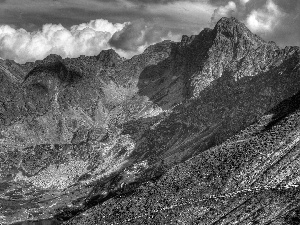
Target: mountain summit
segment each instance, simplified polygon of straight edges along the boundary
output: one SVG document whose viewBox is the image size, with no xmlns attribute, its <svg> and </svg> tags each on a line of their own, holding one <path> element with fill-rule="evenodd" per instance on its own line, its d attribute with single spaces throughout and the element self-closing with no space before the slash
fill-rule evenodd
<svg viewBox="0 0 300 225">
<path fill-rule="evenodd" d="M 298 111 L 300 79 L 300 49 L 296 47 L 279 48 L 274 42 L 267 42 L 249 31 L 247 27 L 234 18 L 222 18 L 213 29 L 206 28 L 197 35 L 183 36 L 180 42 L 164 41 L 148 47 L 143 53 L 128 59 L 123 59 L 113 50 L 106 50 L 95 56 L 83 56 L 72 59 L 51 55 L 43 60 L 22 65 L 6 60 L 0 60 L 0 172 L 0 224 L 89 224 L 295 224 L 299 219 L 299 142 Z"/>
</svg>

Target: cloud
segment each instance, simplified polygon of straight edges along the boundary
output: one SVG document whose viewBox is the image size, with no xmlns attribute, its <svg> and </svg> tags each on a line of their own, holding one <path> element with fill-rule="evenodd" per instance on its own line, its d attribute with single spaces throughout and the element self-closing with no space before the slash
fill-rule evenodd
<svg viewBox="0 0 300 225">
<path fill-rule="evenodd" d="M 43 58 L 52 53 L 61 55 L 63 57 L 76 57 L 81 54 L 88 55 L 94 55 L 105 49 L 112 48 L 116 49 L 119 54 L 125 57 L 130 57 L 135 54 L 141 53 L 148 45 L 167 39 L 178 41 L 183 34 L 189 35 L 199 33 L 202 29 L 206 27 L 210 20 L 210 16 L 213 11 L 214 7 L 202 1 L 181 1 L 174 0 L 166 1 L 162 0 L 146 1 L 141 2 L 133 0 L 115 0 L 111 1 L 87 0 L 64 0 L 50 1 L 42 0 L 38 1 L 26 0 L 17 5 L 17 0 L 11 0 L 5 4 L 0 9 L 0 21 L 7 21 L 6 25 L 0 25 L 0 57 L 5 58 L 13 59 L 19 62 L 32 61 Z M 113 22 L 108 22 L 103 19 L 85 23 L 85 18 L 97 17 L 100 13 L 105 18 Z M 9 33 L 6 28 L 10 29 Z M 24 29 L 17 29 L 20 27 Z"/>
<path fill-rule="evenodd" d="M 179 0 L 114 0 L 122 3 L 123 3 L 123 4 L 128 6 L 130 7 L 135 5 L 136 6 L 146 5 L 151 4 L 166 4 L 178 1 L 181 1 Z"/>
<path fill-rule="evenodd" d="M 157 26 L 152 23 L 146 22 L 141 19 L 125 25 L 124 29 L 121 30 L 115 33 L 110 40 L 109 43 L 113 48 L 118 49 L 121 56 L 129 57 L 134 54 L 141 53 L 148 45 L 159 42 L 166 39 L 170 40 L 178 40 L 181 36 L 174 34 L 167 30 Z"/>
<path fill-rule="evenodd" d="M 214 25 L 217 21 L 223 17 L 230 17 L 234 15 L 237 9 L 235 2 L 231 1 L 229 1 L 226 6 L 221 6 L 214 10 L 214 12 L 211 18 L 211 24 Z"/>
<path fill-rule="evenodd" d="M 206 3 L 206 0 L 152 0 L 148 1 L 126 0 L 58 0 L 54 1 L 44 0 L 34 1 L 36 0 L 10 0 L 0 6 L 0 22 L 13 28 L 19 33 L 19 37 L 14 44 L 22 43 L 26 40 L 31 40 L 31 47 L 37 36 L 44 36 L 43 31 L 44 24 L 62 24 L 64 32 L 60 31 L 61 35 L 73 37 L 68 39 L 74 47 L 78 39 L 79 33 L 87 35 L 88 32 L 78 31 L 74 32 L 71 28 L 74 24 L 83 24 L 87 21 L 93 20 L 100 17 L 113 23 L 119 23 L 124 24 L 124 32 L 116 34 L 110 44 L 119 48 L 119 53 L 129 57 L 133 54 L 139 53 L 149 44 L 166 39 L 179 40 L 183 34 L 189 35 L 198 33 L 208 25 L 214 7 Z M 26 54 L 27 50 L 13 50 L 0 42 L 2 49 L 2 57 L 25 61 L 41 58 L 46 54 L 55 52 L 64 56 L 76 56 L 80 52 L 83 54 L 92 54 L 103 48 L 111 47 L 108 42 L 110 35 L 105 35 L 99 32 L 95 34 L 95 39 L 104 40 L 101 48 L 95 44 L 96 46 L 88 51 L 75 51 L 70 47 L 52 47 L 51 40 L 44 42 L 48 46 L 33 54 Z M 18 32 L 20 28 L 24 28 L 27 32 Z M 132 36 L 128 35 L 129 30 L 133 31 Z M 111 37 L 116 32 L 110 30 Z M 90 27 L 90 34 L 92 33 L 94 28 Z M 125 43 L 121 45 L 119 40 L 123 40 Z M 141 29 L 144 33 L 143 35 L 138 29 Z M 130 26 L 126 22 L 131 21 Z M 30 49 L 27 42 L 27 49 Z M 134 45 L 134 40 L 137 41 Z"/>
<path fill-rule="evenodd" d="M 59 54 L 63 57 L 76 57 L 81 54 L 90 55 L 98 54 L 101 50 L 113 47 L 123 56 L 128 57 L 141 52 L 150 44 L 166 39 L 179 40 L 183 34 L 190 35 L 199 33 L 204 28 L 210 25 L 212 26 L 223 16 L 233 16 L 246 24 L 250 29 L 266 40 L 272 40 L 281 45 L 300 45 L 300 18 L 299 14 L 300 8 L 299 0 L 177 0 L 57 0 L 53 1 L 45 0 L 12 0 L 8 1 L 0 0 L 0 20 L 4 25 L 0 25 L 0 57 L 13 59 L 19 62 L 32 61 L 46 57 L 50 53 Z M 95 18 L 103 18 L 96 21 Z"/>
<path fill-rule="evenodd" d="M 122 23 L 125 21 L 130 21 L 129 16 L 131 19 L 134 9 L 125 8 L 123 4 L 116 0 L 109 1 L 79 0 L 55 0 L 57 1 L 49 0 L 9 0 L 0 5 L 0 24 L 6 24 L 13 25 L 19 28 L 24 28 L 29 31 L 41 29 L 43 25 L 48 23 L 57 24 L 61 24 L 65 27 L 69 27 L 75 24 L 83 23 L 87 21 L 103 18 L 114 23 Z"/>
<path fill-rule="evenodd" d="M 127 51 L 134 51 L 139 47 L 146 44 L 149 37 L 149 33 L 154 28 L 149 26 L 144 20 L 139 20 L 126 25 L 123 29 L 115 33 L 112 37 L 109 42 L 113 47 Z"/>
<path fill-rule="evenodd" d="M 274 31 L 275 27 L 275 26 L 279 24 L 281 19 L 284 15 L 284 13 L 280 11 L 278 6 L 272 1 L 268 0 L 266 4 L 263 8 L 256 10 L 251 11 L 246 20 L 246 24 L 252 31 L 257 33 L 262 32 L 270 32 Z"/>
<path fill-rule="evenodd" d="M 250 0 L 240 0 L 240 2 L 242 5 L 246 5 Z"/>
<path fill-rule="evenodd" d="M 45 58 L 48 55 L 52 53 L 61 55 L 63 57 L 77 57 L 80 55 L 96 55 L 102 50 L 110 48 L 108 43 L 113 34 L 123 29 L 127 23 L 119 24 L 121 23 L 112 24 L 106 20 L 98 19 L 89 22 L 74 26 L 69 29 L 67 29 L 61 25 L 49 24 L 45 24 L 41 30 L 34 32 L 29 32 L 23 29 L 17 29 L 10 27 L 12 26 L 4 25 L 0 26 L 0 57 L 14 60 L 21 63 Z"/>
</svg>

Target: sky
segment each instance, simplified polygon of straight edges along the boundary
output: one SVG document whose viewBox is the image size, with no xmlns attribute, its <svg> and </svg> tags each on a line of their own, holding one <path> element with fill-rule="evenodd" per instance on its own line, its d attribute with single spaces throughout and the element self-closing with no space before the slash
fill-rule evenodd
<svg viewBox="0 0 300 225">
<path fill-rule="evenodd" d="M 288 45 L 300 45 L 300 0 L 162 0 L 0 0 L 0 57 L 4 59 L 11 59 L 21 63 L 45 58 L 48 54 L 58 54 L 64 57 L 77 57 L 81 55 L 97 55 L 102 50 L 113 48 L 122 56 L 128 58 L 140 53 L 149 45 L 166 39 L 175 41 L 179 41 L 183 35 L 197 34 L 206 27 L 213 27 L 221 17 L 235 17 L 245 24 L 252 31 L 268 41 L 272 40 L 282 47 Z"/>
</svg>

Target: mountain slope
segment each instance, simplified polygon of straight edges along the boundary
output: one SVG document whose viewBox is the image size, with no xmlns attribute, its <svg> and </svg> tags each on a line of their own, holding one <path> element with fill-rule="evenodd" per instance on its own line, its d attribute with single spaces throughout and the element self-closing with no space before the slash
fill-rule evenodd
<svg viewBox="0 0 300 225">
<path fill-rule="evenodd" d="M 0 134 L 0 168 L 1 172 L 0 195 L 0 217 L 4 223 L 27 220 L 40 220 L 54 217 L 56 221 L 67 220 L 101 203 L 108 204 L 119 200 L 112 197 L 124 194 L 129 195 L 142 184 L 151 180 L 162 184 L 160 191 L 164 191 L 165 181 L 160 176 L 178 178 L 170 174 L 171 168 L 197 155 L 203 166 L 210 167 L 205 160 L 213 157 L 212 169 L 219 171 L 207 177 L 210 181 L 202 187 L 212 186 L 213 196 L 218 196 L 220 189 L 229 179 L 226 174 L 219 174 L 227 164 L 210 154 L 222 147 L 212 148 L 224 142 L 225 150 L 219 150 L 228 160 L 241 154 L 237 149 L 234 139 L 231 144 L 236 147 L 227 153 L 226 140 L 255 122 L 271 109 L 282 101 L 294 95 L 299 91 L 300 51 L 299 47 L 288 47 L 281 49 L 272 42 L 266 42 L 249 31 L 244 25 L 233 18 L 222 18 L 213 29 L 205 29 L 198 35 L 190 37 L 184 36 L 179 43 L 167 41 L 150 46 L 144 53 L 127 60 L 120 57 L 112 50 L 103 51 L 97 56 L 65 59 L 52 54 L 43 60 L 23 65 L 4 61 L 5 69 L 0 70 L 3 81 L 2 95 Z M 238 191 L 242 190 L 241 181 L 237 183 Z M 267 131 L 259 131 L 263 137 Z M 107 210 L 118 206 L 110 205 Z M 235 191 L 228 187 L 228 193 Z M 130 198 L 122 198 L 126 203 Z M 250 170 L 255 165 L 249 164 Z M 194 189 L 199 187 L 191 184 Z M 289 114 L 283 114 L 279 119 Z M 285 139 L 291 133 L 286 133 Z"/>
<path fill-rule="evenodd" d="M 300 99 L 300 93 L 281 103 L 263 116 L 257 122 L 222 144 L 216 147 L 201 153 L 195 157 L 177 165 L 171 169 L 155 182 L 151 181 L 144 184 L 133 193 L 118 196 L 99 205 L 72 219 L 67 224 L 194 224 L 297 224 L 300 220 L 299 207 L 300 209 L 299 174 L 300 163 L 299 159 L 300 137 L 300 111 L 299 107 Z"/>
</svg>

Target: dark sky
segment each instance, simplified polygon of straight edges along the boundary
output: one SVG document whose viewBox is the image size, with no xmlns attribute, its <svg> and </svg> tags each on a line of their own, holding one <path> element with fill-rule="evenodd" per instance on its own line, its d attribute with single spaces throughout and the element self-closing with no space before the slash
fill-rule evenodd
<svg viewBox="0 0 300 225">
<path fill-rule="evenodd" d="M 102 49 L 114 48 L 123 56 L 128 57 L 141 52 L 150 44 L 166 39 L 179 40 L 183 34 L 191 35 L 199 33 L 203 28 L 213 26 L 217 20 L 224 16 L 234 16 L 242 21 L 253 31 L 267 40 L 273 40 L 282 46 L 287 45 L 299 45 L 300 35 L 300 18 L 299 14 L 300 8 L 299 0 L 235 0 L 231 1 L 225 0 L 158 0 L 0 0 L 0 57 L 13 59 L 19 62 L 31 61 L 43 58 L 52 52 L 67 57 L 76 57 L 81 54 L 90 55 L 98 54 Z"/>
</svg>

